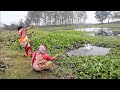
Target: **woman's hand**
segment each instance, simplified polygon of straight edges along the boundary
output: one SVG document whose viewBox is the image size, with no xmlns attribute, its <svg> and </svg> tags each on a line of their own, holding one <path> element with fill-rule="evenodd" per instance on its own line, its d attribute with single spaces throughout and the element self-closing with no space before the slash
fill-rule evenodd
<svg viewBox="0 0 120 90">
<path fill-rule="evenodd" d="M 58 53 L 55 57 L 55 59 L 61 55 L 59 54 Z"/>
<path fill-rule="evenodd" d="M 28 30 L 34 26 L 32 25 L 30 25 L 30 26 L 25 29 Z"/>
<path fill-rule="evenodd" d="M 61 54 L 57 54 L 56 57 L 59 57 L 60 55 Z"/>
<path fill-rule="evenodd" d="M 32 27 L 33 27 L 33 25 L 29 25 Z"/>
</svg>

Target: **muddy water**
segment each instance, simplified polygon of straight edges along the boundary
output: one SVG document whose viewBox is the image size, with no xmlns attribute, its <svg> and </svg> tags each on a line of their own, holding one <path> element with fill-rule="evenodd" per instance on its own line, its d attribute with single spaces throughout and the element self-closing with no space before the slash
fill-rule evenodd
<svg viewBox="0 0 120 90">
<path fill-rule="evenodd" d="M 110 49 L 111 48 L 106 48 L 94 46 L 91 46 L 92 49 L 91 50 L 87 50 L 85 49 L 87 48 L 83 47 L 73 50 L 71 50 L 66 53 L 68 56 L 72 56 L 72 55 L 76 56 L 80 56 L 93 55 L 105 55 L 109 53 Z"/>
</svg>

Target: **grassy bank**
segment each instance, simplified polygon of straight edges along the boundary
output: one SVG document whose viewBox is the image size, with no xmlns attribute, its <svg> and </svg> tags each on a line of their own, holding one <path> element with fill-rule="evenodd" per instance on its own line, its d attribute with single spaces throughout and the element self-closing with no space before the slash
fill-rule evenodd
<svg viewBox="0 0 120 90">
<path fill-rule="evenodd" d="M 53 28 L 53 30 L 57 29 L 55 30 L 65 30 L 63 29 L 67 30 L 79 28 L 96 28 L 94 27 L 99 28 L 120 28 L 120 23 L 105 23 L 101 24 L 81 24 L 67 25 L 63 25 L 49 26 L 40 26 L 39 28 L 43 29 L 47 28 L 45 29 L 52 30 Z"/>
<path fill-rule="evenodd" d="M 51 27 L 46 30 L 44 29 L 46 28 L 40 28 L 32 29 L 28 32 L 30 32 L 34 31 L 34 33 L 30 38 L 29 36 L 30 43 L 34 51 L 37 50 L 39 45 L 43 43 L 45 43 L 48 47 L 48 53 L 53 56 L 56 54 L 61 54 L 59 58 L 55 61 L 52 62 L 54 62 L 56 66 L 51 72 L 45 71 L 41 73 L 37 73 L 33 71 L 30 65 L 30 62 L 31 58 L 25 57 L 23 57 L 23 52 L 22 54 L 23 49 L 19 46 L 18 41 L 10 40 L 8 41 L 9 38 L 17 38 L 18 31 L 5 32 L 1 32 L 0 36 L 1 40 L 0 39 L 2 47 L 3 47 L 3 43 L 8 46 L 6 48 L 2 48 L 0 52 L 0 53 L 4 53 L 6 55 L 0 54 L 4 58 L 8 56 L 11 57 L 11 60 L 1 60 L 3 61 L 10 66 L 9 68 L 5 70 L 5 72 L 0 71 L 0 78 L 28 78 L 33 79 L 33 78 L 37 79 L 46 78 L 54 78 L 61 79 L 59 78 L 66 79 L 70 78 L 85 79 L 119 79 L 120 77 L 120 37 L 114 37 L 102 36 L 104 37 L 96 36 L 88 36 L 88 33 L 85 32 L 75 31 L 71 29 L 69 30 L 63 30 L 64 27 Z M 83 46 L 85 42 L 89 42 L 93 45 L 106 47 L 111 48 L 111 50 L 109 54 L 104 56 L 75 56 L 69 57 L 65 54 L 68 50 L 76 48 Z M 96 27 L 104 27 L 99 25 L 97 26 L 96 24 Z M 10 51 L 6 53 L 6 50 Z M 109 27 L 113 25 L 112 23 Z M 106 25 L 103 26 L 106 27 Z"/>
</svg>

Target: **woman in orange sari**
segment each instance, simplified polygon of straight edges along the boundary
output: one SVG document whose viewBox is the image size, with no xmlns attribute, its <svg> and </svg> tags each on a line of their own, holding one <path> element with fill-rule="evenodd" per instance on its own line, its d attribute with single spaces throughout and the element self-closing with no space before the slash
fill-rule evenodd
<svg viewBox="0 0 120 90">
<path fill-rule="evenodd" d="M 21 26 L 18 27 L 19 35 L 19 43 L 23 48 L 24 46 L 24 56 L 30 56 L 31 58 L 32 54 L 32 48 L 29 43 L 28 41 L 28 37 L 27 30 L 28 30 L 32 27 L 34 27 L 32 25 L 26 28 L 24 28 Z"/>
</svg>

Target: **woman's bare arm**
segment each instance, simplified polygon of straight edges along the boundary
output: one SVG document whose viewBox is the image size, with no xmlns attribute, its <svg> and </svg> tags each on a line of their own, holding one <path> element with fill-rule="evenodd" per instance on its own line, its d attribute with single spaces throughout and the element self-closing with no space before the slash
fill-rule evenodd
<svg viewBox="0 0 120 90">
<path fill-rule="evenodd" d="M 57 59 L 59 55 L 58 53 L 57 55 L 52 58 L 53 59 Z"/>
<path fill-rule="evenodd" d="M 33 25 L 32 25 L 28 27 L 25 29 L 27 30 L 33 27 Z"/>
</svg>

